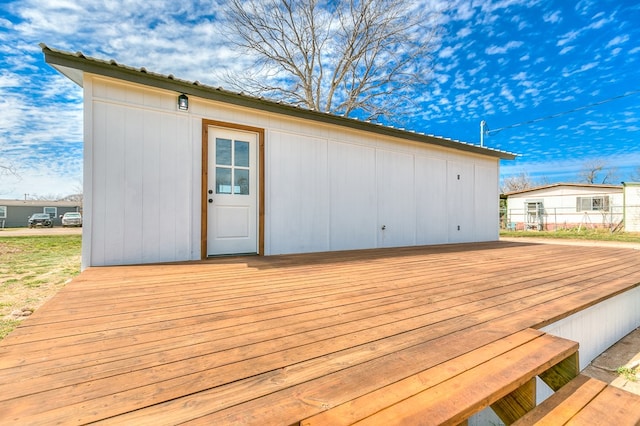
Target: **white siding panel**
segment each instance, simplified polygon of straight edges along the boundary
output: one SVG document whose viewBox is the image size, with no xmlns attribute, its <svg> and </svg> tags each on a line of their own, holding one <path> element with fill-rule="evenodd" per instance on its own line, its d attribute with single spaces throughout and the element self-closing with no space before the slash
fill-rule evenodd
<svg viewBox="0 0 640 426">
<path fill-rule="evenodd" d="M 329 172 L 331 201 L 330 212 L 330 228 L 331 250 L 341 250 L 376 247 L 377 227 L 375 169 L 375 149 L 356 145 L 333 142 L 329 146 Z"/>
<path fill-rule="evenodd" d="M 416 157 L 416 185 L 417 233 L 416 244 L 440 244 L 448 242 L 448 215 L 444 201 L 447 197 L 447 162 L 442 159 L 426 157 Z"/>
<path fill-rule="evenodd" d="M 143 143 L 145 130 L 143 125 L 145 118 L 145 111 L 138 109 L 127 110 L 125 126 L 127 133 L 126 150 L 123 161 L 125 167 L 123 188 L 124 198 L 122 209 L 122 214 L 124 218 L 123 225 L 124 232 L 122 238 L 126 237 L 127 242 L 124 246 L 122 262 L 131 263 L 142 263 L 143 247 L 142 225 L 145 220 L 141 204 L 144 195 L 142 182 L 144 178 L 143 164 L 145 153 Z"/>
<path fill-rule="evenodd" d="M 325 251 L 329 250 L 329 187 L 327 156 L 327 141 L 289 133 L 270 132 L 267 174 L 270 226 L 268 230 L 270 234 L 270 254 Z"/>
<path fill-rule="evenodd" d="M 92 224 L 92 265 L 130 264 L 191 259 L 192 254 L 191 235 L 191 190 L 193 186 L 191 151 L 187 117 L 150 110 L 137 109 L 115 104 L 95 102 L 93 106 L 94 138 L 94 150 L 92 170 L 93 183 Z"/>
<path fill-rule="evenodd" d="M 415 178 L 414 169 L 414 156 L 401 153 L 383 150 L 378 150 L 376 157 L 378 220 L 378 247 L 393 247 L 415 245 L 416 236 Z"/>
<path fill-rule="evenodd" d="M 474 186 L 474 180 L 475 178 L 473 164 L 453 161 L 449 161 L 447 167 L 447 209 L 450 219 L 448 224 L 449 238 L 449 243 L 454 243 L 471 242 L 475 233 L 474 212 L 475 199 Z M 497 210 L 498 200 L 495 200 Z"/>
<path fill-rule="evenodd" d="M 104 162 L 107 174 L 104 183 L 105 204 L 103 222 L 106 232 L 104 240 L 104 261 L 108 264 L 123 264 L 124 216 L 122 212 L 124 205 L 124 199 L 123 192 L 125 171 L 124 166 L 125 148 L 127 133 L 127 126 L 131 124 L 126 120 L 126 108 L 107 107 L 107 123 L 125 123 L 125 125 L 114 125 L 108 127 L 104 158 L 97 160 Z"/>
<path fill-rule="evenodd" d="M 106 106 L 102 104 L 95 104 L 92 109 L 93 113 L 93 147 L 92 164 L 89 165 L 89 171 L 92 177 L 92 188 L 84 188 L 85 192 L 89 189 L 92 194 L 92 200 L 91 211 L 86 213 L 91 215 L 90 230 L 92 237 L 91 258 L 88 266 L 105 265 L 105 240 L 107 236 L 107 232 L 105 220 L 108 206 L 107 199 L 105 195 L 106 189 L 106 183 L 109 167 L 105 162 L 107 155 L 107 143 L 109 135 L 108 132 L 109 126 Z"/>
<path fill-rule="evenodd" d="M 624 224 L 626 232 L 640 232 L 640 184 L 636 183 L 633 183 L 624 185 Z"/>
<path fill-rule="evenodd" d="M 94 112 L 92 99 L 93 85 L 92 79 L 88 78 L 84 80 L 83 91 L 84 102 L 83 121 L 83 136 L 84 140 L 83 149 L 83 220 L 84 231 L 82 233 L 82 250 L 81 269 L 83 270 L 92 265 L 93 225 L 92 213 L 93 211 L 93 169 L 94 147 Z"/>
<path fill-rule="evenodd" d="M 147 263 L 159 260 L 161 221 L 160 216 L 161 212 L 158 201 L 162 195 L 159 183 L 162 172 L 160 162 L 160 151 L 163 138 L 163 131 L 160 120 L 152 122 L 153 112 L 146 112 L 144 122 L 145 130 L 143 140 L 137 143 L 142 143 L 145 154 L 141 163 L 143 171 L 142 190 L 143 196 L 139 203 L 144 218 L 141 224 L 142 232 L 142 262 Z"/>
<path fill-rule="evenodd" d="M 578 342 L 579 346 L 579 356 L 580 370 L 584 369 L 598 356 L 622 338 L 640 325 L 640 286 L 597 304 L 545 327 L 540 329 L 547 333 Z M 553 393 L 547 386 L 539 386 L 537 396 L 538 404 Z M 538 383 L 542 383 L 539 379 Z"/>
<path fill-rule="evenodd" d="M 201 259 L 201 254 L 202 198 L 202 133 L 201 129 L 202 123 L 200 119 L 192 117 L 187 124 L 189 129 L 189 137 L 191 148 L 190 152 L 184 154 L 189 156 L 190 169 L 191 177 L 191 187 L 185 190 L 191 193 L 189 204 L 180 207 L 185 208 L 186 221 L 189 223 L 189 229 L 185 231 L 190 235 L 190 241 L 189 246 L 190 254 L 183 259 Z"/>
<path fill-rule="evenodd" d="M 579 354 L 580 370 L 584 369 L 589 363 L 608 348 L 640 325 L 640 286 L 604 301 L 540 329 L 543 331 L 561 337 L 580 342 Z"/>
<path fill-rule="evenodd" d="M 200 255 L 199 250 L 193 258 L 191 230 L 194 226 L 190 211 L 194 203 L 192 193 L 192 188 L 201 188 L 201 178 L 193 179 L 192 173 L 194 169 L 201 175 L 201 163 L 193 161 L 194 147 L 192 143 L 192 135 L 190 131 L 190 121 L 188 116 L 178 115 L 175 125 L 177 129 L 175 150 L 173 154 L 178 178 L 175 182 L 175 196 L 171 208 L 173 212 L 173 220 L 175 224 L 175 244 L 173 248 L 173 260 L 199 259 Z M 199 236 L 196 240 L 199 248 L 200 240 Z M 199 153 L 201 147 L 199 143 L 197 147 Z M 196 221 L 198 228 L 201 221 Z M 198 210 L 201 202 L 198 201 Z"/>
<path fill-rule="evenodd" d="M 497 167 L 487 167 L 475 165 L 474 197 L 475 203 L 474 207 L 475 231 L 474 241 L 496 241 L 499 237 L 499 217 L 497 213 L 497 207 L 499 203 L 498 175 L 498 171 Z"/>
<path fill-rule="evenodd" d="M 188 171 L 180 163 L 179 148 L 183 146 L 184 137 L 180 137 L 180 130 L 176 116 L 168 115 L 161 120 L 160 127 L 163 139 L 159 148 L 159 178 L 158 187 L 159 197 L 156 202 L 159 215 L 159 258 L 163 261 L 170 261 L 176 258 L 175 254 L 178 242 L 176 238 L 177 229 L 181 218 L 178 211 L 181 205 L 187 205 L 184 196 L 184 191 L 181 184 L 185 181 L 184 175 L 188 175 Z"/>
</svg>

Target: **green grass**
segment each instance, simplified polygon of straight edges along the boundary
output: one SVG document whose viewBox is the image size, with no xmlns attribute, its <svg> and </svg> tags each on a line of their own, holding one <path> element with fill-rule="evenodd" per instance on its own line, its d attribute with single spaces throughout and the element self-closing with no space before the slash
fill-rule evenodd
<svg viewBox="0 0 640 426">
<path fill-rule="evenodd" d="M 36 309 L 63 287 L 72 278 L 80 273 L 81 235 L 60 235 L 58 236 L 30 236 L 0 237 L 0 298 L 0 340 L 4 337 L 19 324 L 20 320 L 13 316 L 12 312 L 26 309 L 31 310 Z"/>
<path fill-rule="evenodd" d="M 591 240 L 596 241 L 610 241 L 621 242 L 640 243 L 640 234 L 636 233 L 628 233 L 620 232 L 612 233 L 607 230 L 589 229 L 566 229 L 568 230 L 548 231 L 509 231 L 501 230 L 500 237 L 527 237 L 544 238 L 567 239 Z"/>
<path fill-rule="evenodd" d="M 0 340 L 1 340 L 17 327 L 20 321 L 16 320 L 0 320 Z"/>
<path fill-rule="evenodd" d="M 638 380 L 638 370 L 637 372 L 638 367 L 633 367 L 633 368 L 625 366 L 621 367 L 619 367 L 616 371 L 619 375 L 623 377 L 627 380 L 633 382 L 637 382 Z"/>
</svg>

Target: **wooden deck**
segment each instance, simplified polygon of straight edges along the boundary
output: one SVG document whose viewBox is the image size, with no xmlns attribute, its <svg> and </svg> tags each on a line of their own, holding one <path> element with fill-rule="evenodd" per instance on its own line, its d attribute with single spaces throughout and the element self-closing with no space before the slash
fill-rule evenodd
<svg viewBox="0 0 640 426">
<path fill-rule="evenodd" d="M 220 258 L 195 263 L 89 268 L 0 343 L 0 424 L 82 424 L 93 422 L 120 424 L 229 424 L 292 425 L 428 371 L 450 368 L 452 361 L 530 328 L 538 328 L 640 285 L 640 250 L 500 242 L 267 257 Z"/>
</svg>

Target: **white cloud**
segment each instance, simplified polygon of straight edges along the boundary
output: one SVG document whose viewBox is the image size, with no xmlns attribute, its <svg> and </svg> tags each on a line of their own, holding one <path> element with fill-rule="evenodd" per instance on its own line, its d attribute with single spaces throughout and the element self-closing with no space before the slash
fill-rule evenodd
<svg viewBox="0 0 640 426">
<path fill-rule="evenodd" d="M 0 73 L 0 88 L 18 88 L 24 86 L 26 82 L 26 79 L 18 73 L 7 70 L 2 70 Z"/>
<path fill-rule="evenodd" d="M 567 33 L 566 33 L 559 39 L 556 45 L 559 46 L 564 46 L 564 45 L 574 41 L 580 35 L 580 31 L 576 31 L 574 30 Z"/>
<path fill-rule="evenodd" d="M 449 46 L 446 47 L 439 51 L 438 56 L 441 58 L 448 58 L 452 57 L 455 53 L 455 49 L 453 47 Z"/>
<path fill-rule="evenodd" d="M 591 63 L 584 64 L 578 68 L 573 70 L 572 70 L 567 67 L 563 68 L 563 72 L 562 73 L 563 77 L 567 77 L 590 70 L 598 66 L 599 62 L 589 62 Z"/>
<path fill-rule="evenodd" d="M 625 34 L 624 35 L 620 35 L 615 37 L 607 43 L 606 47 L 608 48 L 622 44 L 626 43 L 629 39 L 629 35 Z"/>
<path fill-rule="evenodd" d="M 605 14 L 601 12 L 593 17 L 594 21 L 586 28 L 591 29 L 599 29 L 606 25 L 607 24 L 612 22 L 613 20 L 613 16 L 609 17 L 601 17 Z"/>
<path fill-rule="evenodd" d="M 484 69 L 487 67 L 487 63 L 484 61 L 483 61 L 479 63 L 475 68 L 468 70 L 468 74 L 473 77 L 474 76 L 479 73 Z"/>
<path fill-rule="evenodd" d="M 559 54 L 562 55 L 563 55 L 575 49 L 575 46 L 567 46 L 560 50 Z"/>
<path fill-rule="evenodd" d="M 505 85 L 501 86 L 500 96 L 503 97 L 512 103 L 516 103 L 516 99 L 509 88 Z"/>
<path fill-rule="evenodd" d="M 554 24 L 562 21 L 561 12 L 559 11 L 555 11 L 553 12 L 544 14 L 543 17 L 543 21 L 545 22 Z"/>
<path fill-rule="evenodd" d="M 469 89 L 470 86 L 467 84 L 463 75 L 461 72 L 457 72 L 455 76 L 453 87 L 460 90 L 465 90 Z"/>
<path fill-rule="evenodd" d="M 523 81 L 527 79 L 527 73 L 523 71 L 520 72 L 512 76 L 512 79 L 518 81 Z"/>
<path fill-rule="evenodd" d="M 524 43 L 520 41 L 510 41 L 502 46 L 493 45 L 485 49 L 485 53 L 489 55 L 505 54 L 510 50 L 515 49 L 523 45 Z"/>
<path fill-rule="evenodd" d="M 459 38 L 464 38 L 468 36 L 472 33 L 472 30 L 470 28 L 466 27 L 461 29 L 456 33 L 456 37 Z"/>
</svg>

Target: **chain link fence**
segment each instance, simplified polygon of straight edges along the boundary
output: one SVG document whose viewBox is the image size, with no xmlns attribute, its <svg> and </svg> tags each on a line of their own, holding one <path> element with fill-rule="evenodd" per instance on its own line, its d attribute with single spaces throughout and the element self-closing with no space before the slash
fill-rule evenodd
<svg viewBox="0 0 640 426">
<path fill-rule="evenodd" d="M 586 211 L 577 211 L 576 207 L 559 207 L 545 208 L 540 202 L 539 205 L 531 205 L 526 208 L 508 208 L 504 207 L 500 209 L 500 227 L 505 230 L 516 231 L 536 230 L 541 231 L 553 231 L 574 229 L 607 229 L 613 232 L 621 231 L 632 232 L 640 232 L 640 205 L 608 205 L 606 209 Z"/>
</svg>

